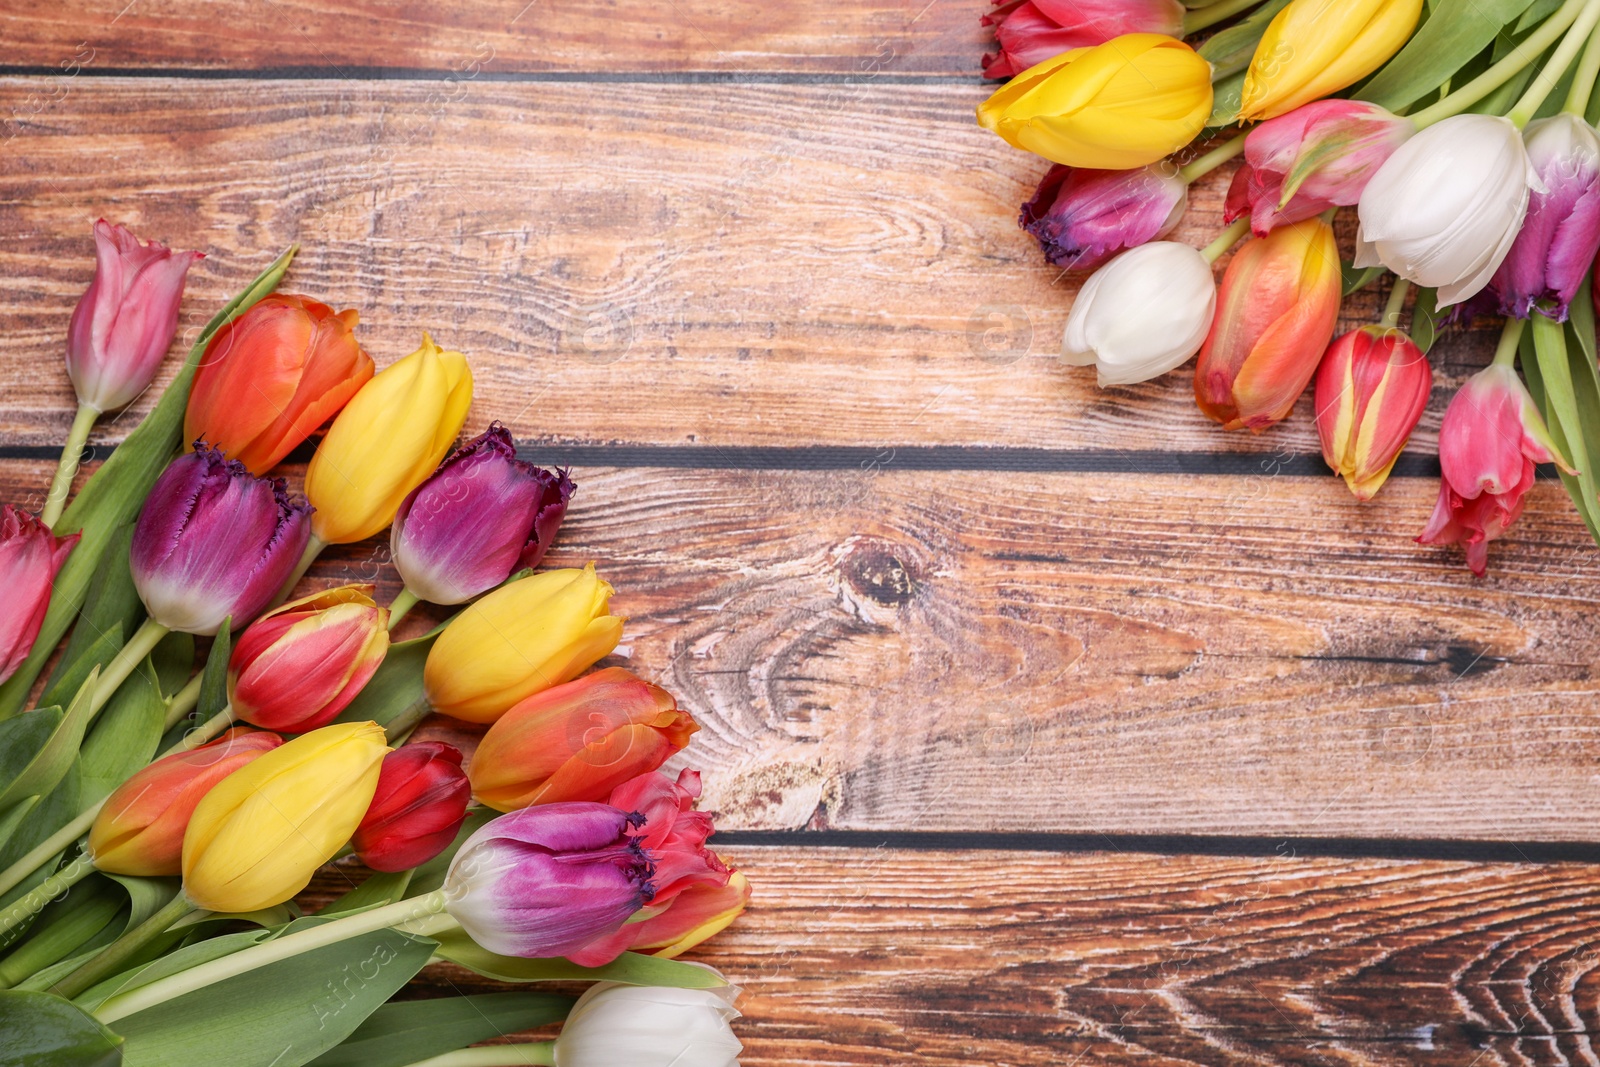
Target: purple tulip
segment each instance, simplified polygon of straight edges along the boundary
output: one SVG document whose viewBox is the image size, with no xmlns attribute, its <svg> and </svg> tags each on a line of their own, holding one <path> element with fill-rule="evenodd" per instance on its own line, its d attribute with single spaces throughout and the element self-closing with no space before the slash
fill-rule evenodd
<svg viewBox="0 0 1600 1067">
<path fill-rule="evenodd" d="M 1524 134 L 1529 160 L 1546 190 L 1532 189 L 1523 226 L 1491 283 L 1505 315 L 1526 319 L 1534 309 L 1565 322 L 1568 308 L 1600 248 L 1600 139 L 1584 119 L 1564 113 L 1528 124 Z"/>
<path fill-rule="evenodd" d="M 296 566 L 310 538 L 309 505 L 289 503 L 283 480 L 255 477 L 239 462 L 226 460 L 221 451 L 196 442 L 196 451 L 174 461 L 155 483 L 136 524 L 131 549 L 131 576 L 151 618 L 169 629 L 203 635 L 215 634 L 230 615 L 234 627 L 241 627 L 265 609 Z"/>
<path fill-rule="evenodd" d="M 94 278 L 76 307 L 69 323 L 66 365 L 80 403 L 101 413 L 127 405 L 148 387 L 175 335 L 179 308 L 189 266 L 204 255 L 197 252 L 175 252 L 156 242 L 142 244 L 129 229 L 99 219 L 94 226 L 97 262 Z"/>
<path fill-rule="evenodd" d="M 560 957 L 618 929 L 654 895 L 652 862 L 631 830 L 642 818 L 601 803 L 568 802 L 533 806 L 498 817 L 471 836 L 461 847 L 451 865 L 443 886 L 450 914 L 478 945 L 498 954 L 530 958 Z"/>
<path fill-rule="evenodd" d="M 1032 199 L 1022 206 L 1018 224 L 1038 240 L 1049 262 L 1067 270 L 1094 270 L 1122 250 L 1162 238 L 1174 229 L 1187 207 L 1187 184 L 1170 164 L 1160 163 L 1129 171 L 1094 170 L 1055 165 L 1046 173 Z"/>
<path fill-rule="evenodd" d="M 439 604 L 459 604 L 504 582 L 515 571 L 539 564 L 559 529 L 575 487 L 564 470 L 548 471 L 516 459 L 513 436 L 498 422 L 455 453 L 402 502 L 391 528 L 392 557 L 407 589 L 419 599 Z"/>
</svg>

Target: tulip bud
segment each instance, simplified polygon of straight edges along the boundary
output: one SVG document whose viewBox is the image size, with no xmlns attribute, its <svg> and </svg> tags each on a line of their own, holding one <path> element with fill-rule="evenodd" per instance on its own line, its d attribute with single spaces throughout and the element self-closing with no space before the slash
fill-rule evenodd
<svg viewBox="0 0 1600 1067">
<path fill-rule="evenodd" d="M 1486 573 L 1488 543 L 1500 537 L 1521 514 L 1524 496 L 1534 483 L 1536 463 L 1555 462 L 1570 472 L 1571 468 L 1557 448 L 1532 399 L 1511 367 L 1495 362 L 1469 379 L 1448 405 L 1440 430 L 1439 451 L 1442 479 L 1440 494 L 1430 521 L 1417 541 L 1426 544 L 1462 543 L 1470 569 L 1480 578 Z"/>
<path fill-rule="evenodd" d="M 1245 138 L 1245 162 L 1236 172 L 1226 200 L 1225 221 L 1230 222 L 1249 213 L 1253 232 L 1260 237 L 1281 225 L 1311 218 L 1332 207 L 1356 205 L 1368 182 L 1386 160 L 1416 131 L 1411 122 L 1374 104 L 1347 100 L 1324 100 L 1310 103 L 1254 127 Z"/>
<path fill-rule="evenodd" d="M 276 293 L 267 295 L 215 334 L 194 377 L 185 417 L 185 439 L 204 438 L 255 473 L 264 474 L 343 407 L 373 375 L 373 363 L 352 334 L 359 317 L 354 309 L 335 314 L 329 306 L 298 296 Z"/>
<path fill-rule="evenodd" d="M 515 705 L 492 725 L 477 747 L 470 772 L 476 798 L 501 812 L 558 801 L 604 800 L 615 787 L 641 774 L 652 771 L 686 746 L 698 727 L 687 712 L 679 711 L 671 694 L 615 666 L 535 694 Z"/>
<path fill-rule="evenodd" d="M 306 733 L 265 754 L 216 784 L 195 808 L 182 844 L 182 868 L 185 895 L 199 909 L 229 913 L 250 912 L 284 903 L 306 886 L 316 869 L 333 857 L 352 837 L 373 798 L 386 748 L 383 729 L 372 722 L 336 724 Z"/>
<path fill-rule="evenodd" d="M 498 817 L 468 838 L 451 863 L 443 886 L 450 915 L 478 945 L 501 955 L 544 958 L 563 955 L 621 927 L 653 894 L 650 862 L 631 831 L 635 817 L 608 805 L 596 803 L 561 803 L 528 808 Z"/>
<path fill-rule="evenodd" d="M 1317 426 L 1326 463 L 1344 478 L 1351 492 L 1360 500 L 1370 500 L 1382 486 L 1428 403 L 1432 385 L 1432 370 L 1426 355 L 1399 329 L 1369 326 L 1344 334 L 1330 345 L 1318 369 L 1314 396 Z"/>
<path fill-rule="evenodd" d="M 1231 430 L 1245 427 L 1258 431 L 1285 419 L 1315 372 L 1336 324 L 1343 280 L 1333 230 L 1315 218 L 1283 227 L 1246 243 L 1232 258 L 1223 277 L 1216 316 L 1195 368 L 1195 395 L 1201 411 Z"/>
<path fill-rule="evenodd" d="M 460 751 L 444 743 L 412 742 L 384 756 L 375 795 L 350 843 L 361 862 L 373 870 L 391 872 L 406 871 L 430 860 L 451 844 L 465 819 L 471 794 Z"/>
<path fill-rule="evenodd" d="M 662 772 L 652 772 L 638 776 L 615 789 L 608 800 L 612 807 L 644 816 L 638 832 L 640 842 L 652 863 L 653 905 L 664 905 L 693 885 L 720 887 L 728 883 L 731 872 L 704 843 L 715 832 L 711 814 L 692 809 L 701 792 L 700 773 L 686 769 L 674 780 Z"/>
<path fill-rule="evenodd" d="M 69 324 L 66 365 L 80 404 L 101 412 L 117 409 L 131 402 L 150 385 L 174 337 L 187 271 L 194 261 L 205 257 L 197 252 L 176 253 L 156 242 L 142 244 L 129 229 L 99 219 L 94 226 L 97 264 L 94 279 L 75 308 Z"/>
<path fill-rule="evenodd" d="M 591 986 L 574 1005 L 554 1045 L 554 1062 L 563 1067 L 737 1067 L 742 1045 L 728 1024 L 741 1014 L 731 1005 L 738 988 L 697 989 L 626 985 L 604 982 Z"/>
<path fill-rule="evenodd" d="M 978 122 L 1014 146 L 1037 154 L 1058 164 L 1121 171 L 1154 163 L 1187 144 L 1202 130 L 1213 106 L 1210 65 L 1183 42 L 1160 34 L 1137 33 L 1124 35 L 1092 48 L 1076 49 L 1031 67 L 1003 86 L 977 109 Z"/>
<path fill-rule="evenodd" d="M 1420 18 L 1424 0 L 1293 0 L 1273 18 L 1262 36 L 1243 82 L 1239 122 L 1273 118 L 1359 82 L 1389 60 L 1408 41 Z"/>
<path fill-rule="evenodd" d="M 0 618 L 0 683 L 9 678 L 31 652 L 49 606 L 54 578 L 81 537 L 78 533 L 59 539 L 33 515 L 7 504 L 0 507 L 0 587 L 5 588 L 8 602 Z"/>
<path fill-rule="evenodd" d="M 473 384 L 470 370 L 462 353 L 442 350 L 425 333 L 421 347 L 370 379 L 337 415 L 308 467 L 304 489 L 315 508 L 311 532 L 324 543 L 349 543 L 369 538 L 389 525 L 405 497 L 426 479 L 444 457 L 461 428 L 471 403 Z"/>
<path fill-rule="evenodd" d="M 562 521 L 575 487 L 564 471 L 551 472 L 517 460 L 512 435 L 496 422 L 484 433 L 453 454 L 401 504 L 391 531 L 392 557 L 407 589 L 422 600 L 445 605 L 463 602 L 504 582 L 513 571 L 537 566 L 548 549 Z"/>
<path fill-rule="evenodd" d="M 1507 256 L 1495 273 L 1492 286 L 1498 294 L 1502 314 L 1526 319 L 1535 308 L 1558 321 L 1566 321 L 1570 304 L 1600 249 L 1600 138 L 1583 118 L 1563 113 L 1529 123 L 1524 133 L 1526 149 L 1539 186 L 1531 191 L 1525 218 Z"/>
<path fill-rule="evenodd" d="M 388 610 L 374 604 L 371 585 L 347 585 L 320 592 L 285 604 L 261 617 L 245 630 L 232 651 L 228 673 L 229 700 L 237 718 L 267 729 L 299 734 L 331 722 L 353 700 L 382 663 L 390 644 L 387 630 Z"/>
<path fill-rule="evenodd" d="M 983 26 L 994 26 L 999 53 L 983 56 L 983 73 L 986 78 L 1008 78 L 1066 51 L 1099 45 L 1128 33 L 1149 33 L 1183 37 L 1185 8 L 1178 0 L 992 0 L 997 9 L 981 18 Z"/>
<path fill-rule="evenodd" d="M 612 587 L 598 578 L 591 563 L 586 568 L 546 571 L 505 585 L 464 609 L 437 638 L 424 665 L 424 690 L 435 711 L 472 722 L 491 722 L 528 697 L 575 678 L 613 650 L 621 637 L 623 619 L 607 613 Z"/>
<path fill-rule="evenodd" d="M 1437 288 L 1439 307 L 1457 304 L 1484 289 L 1506 257 L 1524 220 L 1534 175 L 1519 130 L 1507 119 L 1489 115 L 1461 114 L 1428 126 L 1399 147 L 1373 176 L 1361 194 L 1355 267 L 1383 266 L 1421 286 Z"/>
<path fill-rule="evenodd" d="M 615 933 L 600 938 L 567 956 L 572 962 L 585 967 L 604 966 L 628 950 L 672 959 L 705 941 L 731 924 L 747 908 L 751 895 L 751 884 L 742 872 L 732 871 L 726 886 L 690 885 L 662 909 L 648 908 L 641 913 L 649 917 L 636 917 Z"/>
<path fill-rule="evenodd" d="M 221 452 L 197 444 L 197 451 L 174 460 L 157 480 L 143 506 L 134 530 L 130 560 L 133 580 L 151 618 L 166 628 L 201 635 L 214 635 L 228 617 L 241 626 L 265 608 L 294 569 L 309 539 L 308 506 L 289 504 L 283 479 L 269 480 L 251 475 L 240 463 L 225 460 Z"/>
<path fill-rule="evenodd" d="M 197 805 L 218 782 L 282 744 L 282 739 L 272 733 L 234 727 L 210 743 L 159 759 L 132 775 L 108 797 L 91 827 L 88 849 L 96 867 L 106 872 L 146 877 L 179 875 L 184 834 Z"/>
<path fill-rule="evenodd" d="M 1073 366 L 1096 365 L 1099 386 L 1128 384 L 1152 379 L 1181 365 L 1201 349 L 1215 310 L 1216 290 L 1210 263 L 1197 249 L 1175 242 L 1155 242 L 1134 248 L 1116 258 L 1088 278 L 1078 292 L 1065 327 L 1062 352 L 1064 361 Z"/>
<path fill-rule="evenodd" d="M 1169 164 L 1157 164 L 1130 171 L 1087 170 L 1055 165 L 1046 174 L 1032 199 L 1023 205 L 1018 224 L 1038 240 L 1048 261 L 1067 270 L 1093 270 L 1121 251 L 1167 236 L 1182 218 L 1187 205 L 1187 184 Z"/>
</svg>

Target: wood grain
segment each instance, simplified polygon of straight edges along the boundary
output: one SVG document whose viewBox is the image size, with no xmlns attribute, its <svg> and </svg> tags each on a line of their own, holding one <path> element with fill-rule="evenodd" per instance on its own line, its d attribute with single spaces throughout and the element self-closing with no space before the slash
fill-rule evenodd
<svg viewBox="0 0 1600 1067">
<path fill-rule="evenodd" d="M 1316 454 L 1307 396 L 1291 422 L 1263 436 L 1223 433 L 1195 409 L 1187 371 L 1134 387 L 1097 390 L 1091 374 L 1056 357 L 1075 279 L 1059 277 L 1013 220 L 1043 166 L 975 126 L 979 85 L 682 85 L 462 83 L 447 92 L 436 85 L 374 82 L 246 83 L 77 78 L 47 99 L 37 78 L 0 79 L 0 115 L 39 108 L 7 126 L 0 164 L 0 270 L 15 281 L 0 296 L 13 370 L 0 409 L 0 439 L 12 444 L 59 442 L 71 417 L 70 393 L 56 363 L 72 307 L 90 276 L 89 222 L 102 212 L 210 257 L 195 269 L 183 322 L 188 336 L 285 244 L 305 244 L 285 287 L 363 311 L 361 334 L 381 365 L 412 350 L 423 327 L 471 356 L 481 399 L 470 426 L 499 417 L 533 440 L 691 445 L 951 445 Z M 1470 334 L 1441 343 L 1434 400 L 1411 448 L 1431 455 L 1438 418 L 1460 380 L 1486 362 L 1490 340 Z M 1202 244 L 1216 228 L 1226 173 L 1199 186 L 1179 237 Z M 1348 325 L 1371 321 L 1379 294 L 1368 291 L 1346 302 Z"/>
<path fill-rule="evenodd" d="M 1600 872 L 1589 866 L 1333 860 L 1280 856 L 1240 859 L 1092 853 L 736 848 L 725 853 L 755 884 L 753 906 L 738 923 L 687 957 L 716 966 L 745 988 L 737 1030 L 745 1044 L 744 1067 L 1079 1064 L 1493 1067 L 1592 1063 L 1600 1024 Z M 448 964 L 424 970 L 417 992 L 445 995 L 495 986 Z M 329 872 L 314 889 L 312 903 L 345 887 L 343 874 Z"/>
</svg>

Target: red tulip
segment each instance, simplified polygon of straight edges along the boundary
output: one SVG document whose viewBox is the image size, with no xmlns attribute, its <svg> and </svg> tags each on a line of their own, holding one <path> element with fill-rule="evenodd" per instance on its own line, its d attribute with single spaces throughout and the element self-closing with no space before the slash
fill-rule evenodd
<svg viewBox="0 0 1600 1067">
<path fill-rule="evenodd" d="M 417 741 L 384 756 L 375 796 L 350 842 L 359 860 L 373 870 L 394 872 L 408 870 L 432 859 L 453 841 L 465 819 L 471 792 L 459 751 L 446 744 Z"/>
<path fill-rule="evenodd" d="M 31 652 L 49 605 L 54 578 L 79 540 L 79 533 L 59 539 L 33 515 L 7 504 L 0 507 L 0 586 L 6 590 L 7 604 L 0 616 L 0 683 L 10 677 Z"/>
<path fill-rule="evenodd" d="M 1432 370 L 1427 357 L 1406 334 L 1398 329 L 1370 326 L 1349 332 L 1334 341 L 1324 356 L 1318 370 L 1315 389 L 1316 422 L 1326 463 L 1344 478 L 1351 492 L 1360 500 L 1370 499 L 1382 486 L 1427 405 L 1432 388 Z"/>
<path fill-rule="evenodd" d="M 608 802 L 614 807 L 643 817 L 637 837 L 654 864 L 652 878 L 654 893 L 650 903 L 655 906 L 665 905 L 691 886 L 724 886 L 732 873 L 704 843 L 714 832 L 712 815 L 692 809 L 701 792 L 700 775 L 697 771 L 683 770 L 676 781 L 658 771 L 643 774 L 614 789 Z"/>
</svg>

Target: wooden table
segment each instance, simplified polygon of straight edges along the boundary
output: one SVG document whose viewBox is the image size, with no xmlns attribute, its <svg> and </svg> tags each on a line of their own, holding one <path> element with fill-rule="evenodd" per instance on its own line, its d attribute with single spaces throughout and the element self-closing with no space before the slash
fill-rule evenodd
<svg viewBox="0 0 1600 1067">
<path fill-rule="evenodd" d="M 1590 1064 L 1600 1004 L 1596 749 L 1597 557 L 1558 483 L 1544 481 L 1478 581 L 1453 552 L 1413 544 L 1436 494 L 1435 431 L 1447 397 L 1488 355 L 1484 334 L 1452 335 L 1436 349 L 1437 393 L 1409 454 L 1377 502 L 1359 506 L 1322 467 L 1307 409 L 1264 436 L 1224 435 L 1195 411 L 1186 374 L 1106 392 L 1056 356 L 1074 284 L 1047 267 L 1013 218 L 1043 167 L 977 128 L 978 0 L 661 0 L 456 2 L 321 0 L 0 1 L 0 325 L 6 338 L 0 481 L 5 500 L 37 502 L 73 409 L 60 358 L 69 312 L 89 277 L 89 222 L 101 214 L 210 257 L 192 272 L 185 335 L 291 240 L 305 245 L 284 288 L 362 310 L 361 335 L 381 365 L 415 348 L 422 328 L 470 355 L 479 385 L 468 433 L 503 419 L 544 463 L 572 464 L 581 490 L 552 563 L 598 562 L 630 619 L 624 650 L 638 669 L 671 688 L 704 726 L 692 746 L 727 853 L 756 883 L 756 903 L 737 927 L 694 955 L 745 984 L 745 1064 Z M 384 577 L 382 545 L 333 552 L 312 575 L 323 583 Z M 1226 170 L 1199 187 L 1179 237 L 1200 244 L 1217 229 Z M 96 431 L 102 455 L 146 406 Z M 1380 291 L 1352 299 L 1349 324 L 1373 320 Z M 431 980 L 483 987 L 453 970 Z"/>
</svg>

